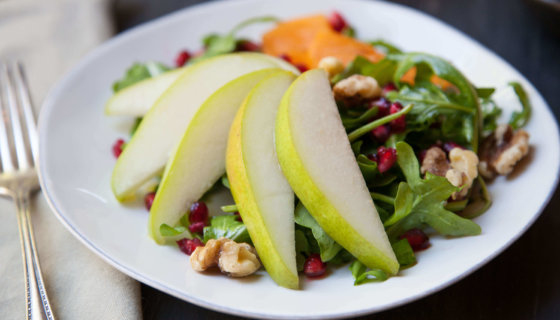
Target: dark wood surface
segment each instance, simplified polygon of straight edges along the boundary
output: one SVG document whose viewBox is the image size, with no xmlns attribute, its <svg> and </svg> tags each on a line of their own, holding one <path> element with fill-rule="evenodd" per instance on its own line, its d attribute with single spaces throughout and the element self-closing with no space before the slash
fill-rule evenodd
<svg viewBox="0 0 560 320">
<path fill-rule="evenodd" d="M 560 234 L 560 193 L 557 189 L 550 203 L 535 224 L 514 244 L 491 262 L 463 280 L 439 292 L 407 305 L 363 318 L 380 320 L 389 319 L 560 319 L 560 241 L 556 236 Z M 395 2 L 416 8 L 448 23 L 475 39 L 504 58 L 529 79 L 541 93 L 552 108 L 557 119 L 560 114 L 560 36 L 552 30 L 560 28 L 560 16 L 548 20 L 548 25 L 527 0 L 461 0 L 457 1 L 439 0 L 400 0 Z M 142 290 L 143 313 L 146 320 L 159 319 L 239 319 L 235 317 L 200 308 L 143 285 Z M 173 0 L 120 0 L 115 3 L 114 11 L 117 27 L 121 31 L 170 12 L 203 1 Z"/>
</svg>

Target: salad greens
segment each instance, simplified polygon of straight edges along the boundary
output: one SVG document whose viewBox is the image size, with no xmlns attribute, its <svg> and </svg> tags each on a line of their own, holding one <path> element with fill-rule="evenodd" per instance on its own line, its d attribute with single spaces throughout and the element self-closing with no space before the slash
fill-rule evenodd
<svg viewBox="0 0 560 320">
<path fill-rule="evenodd" d="M 509 123 L 513 129 L 521 128 L 525 126 L 529 120 L 531 115 L 531 108 L 529 100 L 527 95 L 520 83 L 516 82 L 507 83 L 512 87 L 518 98 L 522 106 L 522 110 L 514 112 L 511 116 Z"/>
<path fill-rule="evenodd" d="M 170 68 L 161 63 L 157 62 L 149 62 L 145 63 L 136 63 L 131 66 L 126 72 L 122 79 L 116 81 L 113 85 L 113 90 L 115 93 L 125 88 L 138 82 L 158 75 L 171 70 Z"/>
<path fill-rule="evenodd" d="M 227 238 L 233 240 L 237 242 L 245 242 L 250 243 L 251 241 L 249 235 L 245 226 L 242 222 L 238 221 L 236 216 L 232 215 L 224 215 L 220 216 L 215 216 L 211 218 L 210 222 L 210 226 L 204 227 L 203 237 L 204 243 L 210 239 L 218 239 L 222 237 Z"/>
</svg>

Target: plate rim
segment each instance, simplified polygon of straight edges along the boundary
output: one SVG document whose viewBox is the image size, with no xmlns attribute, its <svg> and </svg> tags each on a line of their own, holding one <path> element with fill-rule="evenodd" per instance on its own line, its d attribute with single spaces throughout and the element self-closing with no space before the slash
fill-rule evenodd
<svg viewBox="0 0 560 320">
<path fill-rule="evenodd" d="M 67 219 L 55 202 L 45 181 L 46 174 L 41 150 L 44 144 L 39 138 L 39 152 L 37 168 L 41 189 L 52 212 L 70 233 L 100 258 L 123 273 L 142 283 L 182 300 L 210 310 L 243 317 L 266 319 L 318 319 L 349 318 L 378 312 L 395 308 L 426 297 L 456 283 L 470 275 L 502 253 L 523 235 L 534 223 L 550 202 L 558 187 L 560 179 L 560 162 L 555 169 L 555 177 L 551 188 L 536 212 L 531 218 L 517 233 L 491 254 L 474 264 L 461 274 L 450 280 L 439 284 L 427 290 L 405 298 L 379 306 L 370 307 L 348 312 L 309 315 L 303 316 L 297 314 L 279 315 L 240 310 L 224 306 L 207 301 L 171 288 L 160 282 L 151 279 L 120 263 L 80 233 Z M 41 138 L 45 125 L 45 115 L 51 112 L 55 105 L 53 101 L 60 95 L 70 78 L 76 74 L 93 59 L 105 53 L 124 39 L 132 38 L 148 30 L 173 21 L 178 18 L 187 11 L 202 10 L 216 6 L 237 5 L 244 2 L 251 3 L 258 0 L 239 0 L 231 1 L 219 0 L 191 5 L 140 24 L 113 36 L 97 46 L 79 60 L 69 71 L 62 75 L 49 91 L 41 106 L 38 122 L 38 133 Z M 401 4 L 376 0 L 372 1 L 360 0 L 345 0 L 361 4 L 375 3 L 404 10 L 423 17 L 435 23 L 440 27 L 460 35 L 464 39 L 469 41 L 486 55 L 498 60 L 519 75 L 520 79 L 524 80 L 544 103 L 546 111 L 553 117 L 556 135 L 560 140 L 560 130 L 558 122 L 546 100 L 528 79 L 506 60 L 476 40 L 457 28 L 423 11 Z"/>
</svg>

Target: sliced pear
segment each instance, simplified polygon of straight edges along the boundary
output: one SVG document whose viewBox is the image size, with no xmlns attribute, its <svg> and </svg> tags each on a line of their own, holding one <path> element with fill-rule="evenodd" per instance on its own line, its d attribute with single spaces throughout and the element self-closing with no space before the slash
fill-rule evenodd
<svg viewBox="0 0 560 320">
<path fill-rule="evenodd" d="M 295 78 L 292 73 L 284 71 L 275 74 L 260 82 L 251 92 L 239 110 L 230 131 L 227 152 L 226 165 L 232 193 L 241 216 L 246 226 L 264 267 L 277 284 L 292 289 L 298 289 L 298 276 L 296 264 L 294 218 L 294 194 L 279 166 L 274 147 L 274 132 L 277 110 L 283 95 Z"/>
<path fill-rule="evenodd" d="M 229 131 L 236 113 L 246 96 L 257 83 L 269 75 L 279 72 L 282 69 L 266 69 L 250 73 L 233 80 L 218 90 L 205 101 L 193 117 L 177 148 L 167 164 L 157 193 L 150 211 L 149 228 L 152 237 L 157 243 L 164 244 L 164 239 L 160 233 L 160 226 L 165 223 L 172 226 L 176 224 L 192 204 L 203 196 L 225 172 L 225 157 Z"/>
<path fill-rule="evenodd" d="M 177 80 L 182 73 L 187 68 L 179 68 L 139 82 L 120 90 L 111 97 L 105 105 L 105 115 L 121 115 L 141 117 L 145 115 L 151 107 L 161 95 L 166 90 L 170 87 L 173 82 Z"/>
<path fill-rule="evenodd" d="M 369 268 L 379 268 L 390 274 L 398 273 L 399 266 L 353 153 L 334 100 L 327 75 L 322 69 L 307 71 L 294 82 L 284 96 L 278 112 L 275 135 L 276 150 L 281 168 L 295 193 L 323 229 L 335 240 Z"/>
<path fill-rule="evenodd" d="M 134 196 L 134 192 L 145 182 L 161 173 L 170 155 L 180 140 L 190 121 L 202 103 L 213 93 L 228 82 L 242 75 L 258 70 L 285 66 L 283 61 L 263 54 L 253 53 L 237 53 L 218 56 L 205 60 L 188 67 L 180 76 L 158 99 L 145 116 L 133 137 L 117 160 L 112 177 L 112 186 L 113 192 L 118 200 L 122 201 Z"/>
</svg>

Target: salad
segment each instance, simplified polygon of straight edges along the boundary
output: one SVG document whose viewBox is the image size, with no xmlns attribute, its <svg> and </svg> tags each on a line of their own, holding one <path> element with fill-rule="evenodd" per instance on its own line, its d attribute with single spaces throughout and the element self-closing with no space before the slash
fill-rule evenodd
<svg viewBox="0 0 560 320">
<path fill-rule="evenodd" d="M 114 94 L 104 109 L 108 115 L 122 115 L 136 118 L 128 140 L 120 139 L 112 146 L 117 159 L 112 180 L 112 189 L 119 202 L 142 196 L 149 212 L 149 233 L 158 244 L 174 244 L 189 257 L 193 269 L 201 272 L 216 267 L 231 277 L 246 277 L 263 267 L 279 285 L 297 290 L 300 272 L 310 278 L 325 278 L 329 267 L 349 264 L 355 285 L 384 280 L 417 263 L 416 252 L 430 248 L 430 237 L 437 234 L 450 237 L 477 236 L 482 230 L 472 219 L 486 212 L 493 202 L 486 184 L 497 176 L 510 174 L 521 159 L 529 153 L 529 135 L 523 128 L 530 119 L 531 107 L 527 96 L 519 82 L 508 83 L 522 107 L 512 114 L 508 123 L 497 123 L 502 111 L 493 98 L 496 89 L 476 87 L 448 61 L 428 53 L 404 52 L 384 40 L 362 41 L 339 12 L 280 21 L 272 17 L 259 17 L 242 22 L 226 34 L 211 34 L 202 39 L 202 49 L 193 53 L 183 50 L 176 56 L 174 68 L 157 62 L 135 63 L 113 86 Z M 244 27 L 257 23 L 274 24 L 257 43 L 238 36 Z M 207 200 L 224 193 L 229 201 L 217 210 Z"/>
</svg>

